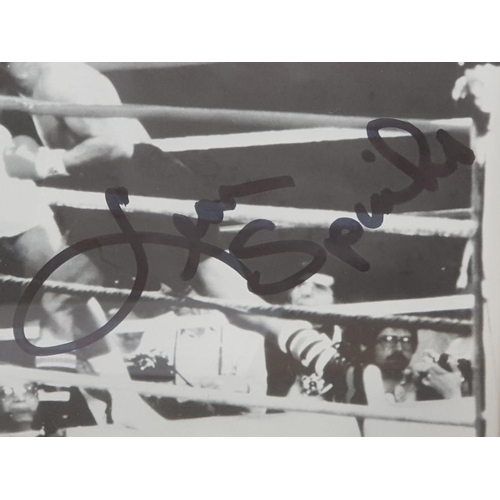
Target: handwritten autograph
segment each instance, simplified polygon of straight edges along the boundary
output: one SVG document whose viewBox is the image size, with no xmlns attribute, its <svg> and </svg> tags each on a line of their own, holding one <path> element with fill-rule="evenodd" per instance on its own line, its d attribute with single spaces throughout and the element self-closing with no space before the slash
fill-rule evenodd
<svg viewBox="0 0 500 500">
<path fill-rule="evenodd" d="M 227 252 L 202 240 L 211 224 L 220 224 L 224 218 L 224 212 L 236 209 L 236 198 L 296 186 L 290 176 L 263 179 L 232 186 L 220 186 L 218 201 L 201 200 L 194 204 L 198 218 L 195 222 L 187 216 L 174 213 L 173 222 L 180 235 L 164 233 L 135 231 L 121 208 L 129 203 L 127 190 L 123 188 L 108 189 L 105 194 L 107 205 L 121 232 L 93 237 L 76 243 L 60 252 L 42 267 L 24 291 L 16 308 L 13 325 L 16 342 L 27 353 L 35 356 L 61 354 L 85 347 L 101 339 L 113 330 L 127 317 L 139 300 L 147 282 L 149 267 L 144 244 L 154 244 L 185 248 L 188 252 L 186 264 L 181 274 L 182 279 L 189 280 L 195 277 L 202 254 L 216 258 L 232 268 L 246 280 L 250 291 L 262 296 L 279 293 L 290 289 L 303 282 L 319 271 L 327 260 L 326 251 L 362 272 L 368 271 L 370 264 L 352 248 L 364 234 L 363 226 L 374 229 L 382 225 L 385 214 L 390 214 L 395 206 L 410 201 L 425 190 L 435 192 L 438 188 L 438 178 L 448 177 L 456 171 L 458 163 L 471 165 L 475 158 L 473 152 L 442 129 L 437 132 L 436 137 L 444 152 L 446 160 L 441 164 L 432 163 L 428 142 L 424 134 L 410 123 L 395 119 L 376 119 L 367 124 L 368 139 L 374 148 L 394 166 L 413 181 L 406 189 L 394 192 L 387 188 L 370 196 L 371 216 L 362 203 L 356 203 L 354 209 L 358 219 L 344 217 L 336 219 L 329 228 L 329 235 L 324 241 L 324 247 L 311 241 L 301 240 L 287 240 L 249 246 L 248 241 L 261 230 L 273 231 L 276 226 L 272 221 L 261 219 L 250 222 L 234 237 Z M 125 302 L 106 324 L 82 338 L 56 346 L 38 347 L 27 341 L 24 329 L 27 314 L 37 293 L 55 270 L 76 256 L 94 249 L 127 243 L 132 250 L 136 261 L 136 274 L 134 284 Z M 260 272 L 250 270 L 240 260 L 290 252 L 303 253 L 313 258 L 306 266 L 285 279 L 274 283 L 262 284 Z M 392 149 L 379 134 L 383 128 L 396 128 L 409 132 L 416 142 L 420 154 L 417 165 Z M 370 163 L 376 159 L 373 152 L 365 150 L 361 156 Z"/>
<path fill-rule="evenodd" d="M 410 123 L 397 119 L 385 118 L 371 121 L 367 126 L 367 132 L 368 138 L 374 148 L 395 167 L 412 179 L 412 183 L 405 189 L 395 192 L 387 188 L 378 193 L 373 194 L 370 199 L 372 216 L 370 216 L 362 203 L 356 203 L 354 208 L 359 221 L 351 218 L 340 218 L 334 221 L 329 229 L 330 235 L 324 242 L 325 247 L 331 253 L 358 270 L 364 272 L 368 271 L 370 267 L 369 263 L 355 252 L 351 247 L 361 239 L 364 231 L 363 226 L 374 230 L 382 225 L 385 214 L 390 214 L 395 206 L 412 200 L 425 190 L 435 192 L 438 188 L 438 178 L 448 177 L 456 171 L 459 163 L 470 165 L 474 162 L 475 156 L 472 150 L 462 144 L 442 129 L 437 130 L 436 137 L 442 148 L 445 155 L 445 161 L 441 164 L 432 163 L 428 142 L 424 134 L 416 127 Z M 392 149 L 380 135 L 380 130 L 384 128 L 396 128 L 409 132 L 416 142 L 419 154 L 418 166 Z M 365 161 L 370 162 L 375 161 L 375 155 L 369 150 L 364 150 L 362 156 Z"/>
</svg>

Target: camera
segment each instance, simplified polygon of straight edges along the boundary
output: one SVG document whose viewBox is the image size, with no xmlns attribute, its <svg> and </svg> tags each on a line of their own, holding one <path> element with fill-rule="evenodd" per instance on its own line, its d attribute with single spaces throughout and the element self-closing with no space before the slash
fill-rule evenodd
<svg viewBox="0 0 500 500">
<path fill-rule="evenodd" d="M 466 359 L 460 358 L 457 362 L 459 371 L 461 372 L 463 378 L 465 383 L 472 384 L 472 366 L 471 361 Z M 446 370 L 451 372 L 452 369 L 449 363 L 449 354 L 444 353 L 439 356 L 437 361 L 437 365 Z"/>
</svg>

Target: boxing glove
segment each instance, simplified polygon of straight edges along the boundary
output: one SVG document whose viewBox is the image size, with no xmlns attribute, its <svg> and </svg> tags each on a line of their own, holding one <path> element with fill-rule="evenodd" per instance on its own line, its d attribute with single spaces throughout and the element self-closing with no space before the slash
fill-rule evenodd
<svg viewBox="0 0 500 500">
<path fill-rule="evenodd" d="M 4 153 L 4 158 L 5 168 L 8 175 L 15 178 L 22 179 L 40 180 L 57 175 L 68 175 L 63 159 L 64 150 L 60 149 L 52 149 L 45 147 L 39 147 L 35 140 L 26 136 L 17 136 L 12 141 L 10 145 L 5 148 Z"/>
</svg>

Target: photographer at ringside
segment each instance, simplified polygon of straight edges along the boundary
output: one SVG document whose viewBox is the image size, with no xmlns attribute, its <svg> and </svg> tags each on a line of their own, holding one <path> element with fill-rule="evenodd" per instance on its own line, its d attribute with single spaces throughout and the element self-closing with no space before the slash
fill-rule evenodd
<svg viewBox="0 0 500 500">
<path fill-rule="evenodd" d="M 470 395 L 472 382 L 471 362 L 465 357 L 460 357 L 459 351 L 454 353 L 450 345 L 450 352 L 439 355 L 428 350 L 422 361 L 412 366 L 411 362 L 418 345 L 418 334 L 416 330 L 408 327 L 380 327 L 368 325 L 363 325 L 345 330 L 344 341 L 338 345 L 340 355 L 337 365 L 337 372 L 333 379 L 334 400 L 350 403 L 366 404 L 372 401 L 383 400 L 397 403 L 404 402 L 454 398 Z M 376 369 L 365 370 L 369 365 Z"/>
</svg>

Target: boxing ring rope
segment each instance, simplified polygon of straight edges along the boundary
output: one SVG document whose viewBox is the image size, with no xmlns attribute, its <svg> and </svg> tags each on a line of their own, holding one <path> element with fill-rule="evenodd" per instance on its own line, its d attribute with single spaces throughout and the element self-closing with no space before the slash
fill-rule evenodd
<svg viewBox="0 0 500 500">
<path fill-rule="evenodd" d="M 441 220 L 447 219 L 462 220 L 470 220 L 472 213 L 471 209 L 451 209 L 427 211 L 405 212 L 404 214 L 400 214 L 401 216 L 420 217 L 435 217 Z M 224 233 L 235 233 L 243 229 L 245 225 L 235 223 L 226 225 L 220 226 L 220 231 Z M 275 229 L 289 229 L 294 226 L 283 224 Z"/>
<path fill-rule="evenodd" d="M 64 116 L 98 118 L 161 118 L 176 121 L 184 121 L 202 123 L 215 123 L 219 125 L 242 126 L 251 126 L 263 129 L 291 129 L 331 127 L 345 129 L 365 129 L 368 122 L 374 119 L 369 117 L 330 115 L 304 113 L 202 108 L 151 105 L 128 104 L 114 105 L 87 105 L 56 103 L 9 96 L 0 96 L 0 109 L 20 111 L 36 115 Z M 472 121 L 467 118 L 454 119 L 434 120 L 410 119 L 411 123 L 425 133 L 434 133 L 440 128 L 445 127 L 449 133 L 468 133 Z"/>
<path fill-rule="evenodd" d="M 213 62 L 89 62 L 88 64 L 98 70 L 103 72 L 116 71 L 123 71 L 153 69 L 175 69 L 180 67 L 209 65 L 218 64 Z"/>
<path fill-rule="evenodd" d="M 470 219 L 472 215 L 472 208 L 461 208 L 459 209 L 446 209 L 442 210 L 426 211 L 406 212 L 405 215 L 425 217 L 433 216 L 442 218 L 463 219 Z"/>
<path fill-rule="evenodd" d="M 341 217 L 352 218 L 353 213 L 346 211 L 251 205 L 245 204 L 238 204 L 236 210 L 224 212 L 224 221 L 230 223 L 248 223 L 258 219 L 269 219 L 279 227 L 300 228 L 323 228 L 328 229 L 334 220 Z M 365 228 L 365 231 L 412 236 L 440 236 L 444 237 L 471 238 L 477 229 L 477 224 L 469 220 L 457 220 L 445 218 L 392 214 L 384 219 L 384 224 L 376 229 Z M 143 213 L 170 216 L 176 213 L 182 214 L 190 217 L 197 218 L 194 200 L 181 200 L 131 195 L 129 204 L 122 209 L 127 213 Z M 93 192 L 66 190 L 55 188 L 41 188 L 41 192 L 45 201 L 52 206 L 94 210 L 109 210 L 103 194 Z"/>
<path fill-rule="evenodd" d="M 476 420 L 452 418 L 445 421 L 434 416 L 419 414 L 415 409 L 391 408 L 391 414 L 373 408 L 306 400 L 301 402 L 265 397 L 256 398 L 234 394 L 214 395 L 213 391 L 186 388 L 169 388 L 142 382 L 130 382 L 129 388 L 167 397 L 182 397 L 233 405 L 267 407 L 281 409 L 391 420 L 475 426 L 477 435 L 484 435 L 484 382 L 480 379 L 483 372 L 481 268 L 480 259 L 482 218 L 481 213 L 482 191 L 476 190 L 472 197 L 472 220 L 445 219 L 426 214 L 404 215 L 391 215 L 377 231 L 392 234 L 472 238 L 474 243 L 474 312 L 473 321 L 403 316 L 352 315 L 336 312 L 300 311 L 309 318 L 328 317 L 339 323 L 343 321 L 379 321 L 383 324 L 414 325 L 460 330 L 463 334 L 473 328 L 476 350 L 474 366 L 474 396 L 476 407 Z M 73 116 L 96 118 L 160 118 L 197 123 L 253 127 L 270 131 L 235 134 L 228 134 L 226 143 L 223 136 L 204 136 L 155 140 L 151 142 L 165 151 L 175 151 L 304 143 L 366 138 L 364 130 L 371 117 L 336 116 L 301 113 L 133 105 L 95 106 L 53 103 L 10 97 L 0 97 L 0 109 L 16 110 L 38 115 Z M 351 213 L 337 211 L 239 205 L 240 212 L 225 213 L 226 222 L 248 222 L 261 218 L 269 218 L 278 225 L 293 227 L 311 227 L 311 219 L 320 227 L 328 227 L 337 217 L 352 217 Z M 52 206 L 107 210 L 102 194 L 48 189 L 44 189 L 43 194 Z M 166 215 L 181 213 L 195 217 L 194 201 L 153 199 L 145 197 L 131 197 L 133 207 L 125 210 Z M 57 383 L 61 380 L 92 387 L 109 388 L 112 381 L 102 378 L 85 381 L 78 375 L 44 372 L 14 367 L 16 375 L 23 379 L 47 377 L 47 383 Z M 428 120 L 410 119 L 411 123 L 425 133 L 433 133 L 443 126 L 450 132 L 470 134 L 472 119 L 466 119 Z M 54 284 L 46 281 L 47 289 L 54 285 L 54 291 L 73 293 L 75 284 Z M 246 305 L 245 313 L 274 315 L 279 311 L 265 308 L 253 310 Z M 239 309 L 235 305 L 221 304 L 210 298 L 204 307 Z M 477 169 L 472 168 L 473 186 L 477 186 Z M 298 310 L 289 311 L 281 309 L 279 315 L 298 314 Z M 167 300 L 162 292 L 144 292 L 144 296 L 150 298 L 149 293 L 157 293 Z M 6 369 L 0 366 L 0 373 L 6 374 Z M 387 138 L 394 131 L 386 130 Z M 90 293 L 87 286 L 81 293 Z M 102 290 L 92 290 L 98 295 Z M 12 376 L 12 366 L 7 369 Z M 408 135 L 401 133 L 393 137 Z M 182 392 L 168 392 L 172 389 Z"/>
<path fill-rule="evenodd" d="M 147 300 L 167 302 L 170 306 L 215 309 L 225 312 L 266 316 L 314 321 L 329 320 L 343 326 L 365 322 L 382 326 L 404 327 L 408 326 L 426 328 L 439 331 L 469 334 L 472 326 L 471 320 L 415 316 L 400 314 L 373 314 L 373 307 L 377 308 L 377 302 L 355 304 L 351 304 L 351 309 L 345 308 L 341 305 L 321 308 L 310 308 L 301 306 L 264 304 L 255 305 L 253 304 L 235 303 L 220 299 L 202 297 L 196 298 L 171 296 L 159 291 L 143 291 L 142 296 Z M 94 296 L 100 298 L 126 299 L 130 294 L 130 290 L 125 289 L 52 281 L 48 280 L 43 283 L 43 290 L 47 292 L 75 294 L 89 297 Z M 26 286 L 30 283 L 31 279 L 5 275 L 0 275 L 0 283 L 5 284 Z M 455 310 L 469 309 L 468 305 L 469 300 L 460 299 L 451 307 Z M 446 298 L 435 298 L 431 311 L 439 310 L 437 303 L 441 303 L 447 312 L 450 306 L 444 305 Z M 368 305 L 369 312 L 362 309 Z M 421 313 L 426 309 L 420 307 Z"/>
<path fill-rule="evenodd" d="M 226 393 L 221 391 L 169 385 L 154 382 L 128 381 L 125 385 L 122 379 L 106 376 L 98 376 L 67 373 L 55 371 L 15 367 L 0 366 L 0 377 L 10 377 L 21 381 L 42 383 L 62 387 L 76 386 L 91 389 L 131 391 L 146 395 L 181 399 L 234 406 L 261 408 L 309 413 L 316 413 L 348 417 L 372 418 L 382 420 L 396 420 L 406 422 L 416 422 L 467 427 L 473 427 L 474 423 L 471 418 L 465 418 L 451 413 L 445 418 L 436 415 L 431 408 L 419 408 L 414 406 L 407 408 L 391 406 L 389 410 L 350 404 L 316 401 L 309 398 L 286 398 L 233 393 Z"/>
<path fill-rule="evenodd" d="M 216 135 L 192 136 L 176 138 L 155 139 L 150 142 L 164 152 L 200 151 L 205 150 L 270 146 L 314 143 L 366 139 L 366 132 L 365 128 L 343 127 L 319 127 L 317 128 L 306 128 L 239 133 Z M 401 130 L 382 130 L 381 135 L 385 138 L 409 137 L 409 134 Z"/>
</svg>

